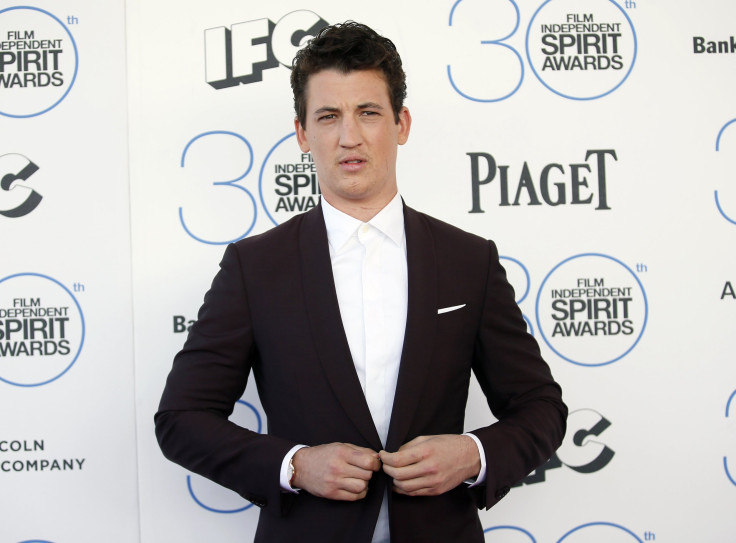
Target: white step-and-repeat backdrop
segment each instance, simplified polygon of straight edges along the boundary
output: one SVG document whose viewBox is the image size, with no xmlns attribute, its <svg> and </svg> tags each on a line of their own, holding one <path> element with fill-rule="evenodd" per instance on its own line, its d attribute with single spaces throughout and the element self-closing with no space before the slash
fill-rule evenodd
<svg viewBox="0 0 736 543">
<path fill-rule="evenodd" d="M 171 0 L 51 0 L 20 3 L 2 0 L 0 14 L 0 543 L 169 542 L 244 542 L 252 539 L 259 510 L 238 496 L 164 460 L 155 442 L 152 420 L 173 355 L 180 348 L 228 242 L 259 233 L 316 204 L 319 195 L 313 165 L 295 144 L 288 65 L 299 46 L 325 24 L 352 19 L 367 23 L 396 42 L 407 71 L 413 131 L 399 155 L 399 187 L 408 205 L 496 241 L 526 319 L 563 389 L 570 411 L 567 437 L 555 456 L 482 517 L 487 541 L 506 543 L 728 542 L 736 536 L 736 46 L 736 6 L 722 0 L 433 0 L 425 2 L 302 0 L 268 2 Z M 240 424 L 264 432 L 267 424 L 256 393 L 250 386 L 232 416 Z M 483 425 L 491 414 L 475 384 L 467 409 L 467 428 Z"/>
</svg>

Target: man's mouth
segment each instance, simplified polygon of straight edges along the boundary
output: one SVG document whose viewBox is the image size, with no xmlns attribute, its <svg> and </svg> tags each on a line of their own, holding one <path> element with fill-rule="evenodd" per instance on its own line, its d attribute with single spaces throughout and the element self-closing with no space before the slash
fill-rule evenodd
<svg viewBox="0 0 736 543">
<path fill-rule="evenodd" d="M 362 170 L 363 166 L 366 162 L 364 159 L 356 157 L 352 157 L 341 160 L 339 164 L 342 170 L 347 173 L 356 173 Z"/>
</svg>

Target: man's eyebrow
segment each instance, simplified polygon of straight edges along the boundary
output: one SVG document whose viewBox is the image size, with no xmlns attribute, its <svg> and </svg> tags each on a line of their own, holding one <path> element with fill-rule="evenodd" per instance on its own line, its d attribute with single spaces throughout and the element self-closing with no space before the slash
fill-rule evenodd
<svg viewBox="0 0 736 543">
<path fill-rule="evenodd" d="M 366 102 L 358 105 L 358 109 L 383 109 L 383 105 L 382 107 L 379 103 L 373 102 Z"/>
<path fill-rule="evenodd" d="M 340 108 L 333 106 L 322 106 L 314 111 L 312 115 L 318 116 L 327 113 L 336 113 L 340 112 Z M 376 102 L 369 101 L 369 102 L 360 103 L 355 108 L 359 110 L 368 109 L 375 109 L 382 110 L 384 109 L 382 105 Z"/>
<path fill-rule="evenodd" d="M 339 112 L 339 108 L 332 106 L 324 106 L 320 108 L 319 108 L 312 113 L 315 115 L 320 115 L 324 113 L 332 113 Z"/>
</svg>

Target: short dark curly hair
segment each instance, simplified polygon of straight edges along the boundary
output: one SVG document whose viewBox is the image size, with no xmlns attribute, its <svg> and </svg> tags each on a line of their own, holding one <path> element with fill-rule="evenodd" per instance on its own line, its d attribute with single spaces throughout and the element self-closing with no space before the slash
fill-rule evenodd
<svg viewBox="0 0 736 543">
<path fill-rule="evenodd" d="M 406 78 L 400 57 L 393 42 L 389 39 L 381 36 L 368 26 L 352 21 L 348 21 L 323 28 L 305 47 L 298 51 L 292 63 L 291 84 L 294 96 L 294 104 L 296 115 L 302 126 L 306 128 L 306 90 L 309 77 L 325 69 L 333 69 L 345 73 L 360 70 L 379 70 L 385 78 L 396 123 L 399 123 L 399 115 L 406 97 Z"/>
</svg>

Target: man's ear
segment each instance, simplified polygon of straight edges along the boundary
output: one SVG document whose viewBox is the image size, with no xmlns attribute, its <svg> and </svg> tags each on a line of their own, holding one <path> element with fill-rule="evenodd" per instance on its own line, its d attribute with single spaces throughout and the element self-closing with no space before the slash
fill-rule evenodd
<svg viewBox="0 0 736 543">
<path fill-rule="evenodd" d="M 294 120 L 296 136 L 300 149 L 305 153 L 309 152 L 310 148 L 306 136 L 306 131 L 297 117 Z"/>
<path fill-rule="evenodd" d="M 398 144 L 403 145 L 408 139 L 410 131 L 412 119 L 409 111 L 407 107 L 402 107 L 399 113 L 398 132 Z"/>
</svg>

